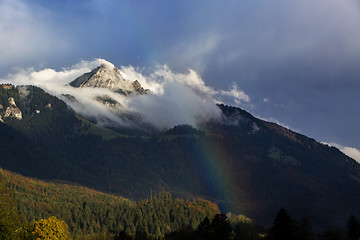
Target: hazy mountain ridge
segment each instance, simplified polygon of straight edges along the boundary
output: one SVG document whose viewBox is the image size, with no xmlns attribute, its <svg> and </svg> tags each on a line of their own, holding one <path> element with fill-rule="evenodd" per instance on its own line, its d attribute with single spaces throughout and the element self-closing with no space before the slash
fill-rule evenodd
<svg viewBox="0 0 360 240">
<path fill-rule="evenodd" d="M 101 136 L 89 130 L 91 123 L 84 123 L 60 100 L 35 87 L 27 87 L 28 92 L 27 97 L 22 96 L 19 87 L 1 92 L 2 99 L 14 98 L 24 116 L 23 120 L 7 119 L 2 131 L 10 135 L 18 136 L 26 142 L 19 147 L 29 152 L 33 149 L 39 149 L 28 156 L 39 162 L 35 167 L 28 168 L 26 155 L 15 159 L 16 164 L 8 164 L 15 160 L 10 157 L 1 159 L 1 166 L 27 175 L 45 178 L 54 178 L 71 181 L 136 199 L 142 199 L 148 196 L 151 189 L 159 191 L 163 187 L 177 196 L 184 197 L 198 196 L 215 201 L 222 209 L 244 214 L 266 224 L 280 207 L 284 207 L 297 217 L 310 216 L 317 225 L 342 224 L 350 213 L 359 214 L 360 210 L 357 203 L 360 198 L 360 165 L 337 149 L 319 143 L 314 140 L 286 129 L 276 124 L 263 121 L 238 108 L 219 105 L 224 117 L 219 121 L 212 121 L 203 125 L 201 129 L 195 129 L 189 126 L 178 126 L 165 132 L 144 136 L 118 130 L 124 134 L 103 140 Z M 217 184 L 224 177 L 232 179 L 225 187 L 230 187 L 235 196 L 231 198 L 225 198 Z M 0 146 L 2 152 L 7 152 L 7 145 L 17 146 L 18 140 L 3 137 Z M 219 174 L 219 166 L 214 163 L 220 163 L 227 166 L 227 171 Z M 63 162 L 62 172 L 58 172 L 59 168 L 51 163 Z M 47 156 L 38 159 L 36 155 Z M 46 108 L 50 102 L 52 109 Z M 41 112 L 35 115 L 37 108 Z M 216 151 L 206 153 L 209 149 Z M 46 164 L 44 169 L 41 164 Z"/>
</svg>

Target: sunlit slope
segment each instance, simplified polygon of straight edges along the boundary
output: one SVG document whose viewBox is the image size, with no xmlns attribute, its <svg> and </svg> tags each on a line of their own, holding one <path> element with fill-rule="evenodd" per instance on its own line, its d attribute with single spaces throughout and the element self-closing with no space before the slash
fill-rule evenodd
<svg viewBox="0 0 360 240">
<path fill-rule="evenodd" d="M 135 202 L 115 195 L 107 194 L 77 185 L 51 182 L 47 182 L 30 178 L 4 170 L 0 169 L 0 177 L 4 180 L 4 184 L 10 189 L 14 196 L 17 207 L 19 213 L 25 216 L 30 222 L 52 216 L 62 219 L 69 225 L 72 235 L 84 233 L 101 232 L 106 232 L 115 233 L 124 230 L 130 234 L 134 234 L 138 230 L 149 232 L 155 236 L 160 233 L 159 237 L 171 231 L 180 229 L 183 226 L 190 225 L 195 228 L 206 216 L 212 217 L 220 211 L 216 205 L 208 201 L 200 199 L 190 201 L 186 201 L 172 198 L 171 194 L 165 192 L 155 193 L 146 200 Z"/>
</svg>

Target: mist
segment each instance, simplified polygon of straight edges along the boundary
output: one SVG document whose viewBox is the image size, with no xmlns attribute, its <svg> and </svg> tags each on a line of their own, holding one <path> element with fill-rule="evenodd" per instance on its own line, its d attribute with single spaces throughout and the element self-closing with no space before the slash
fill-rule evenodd
<svg viewBox="0 0 360 240">
<path fill-rule="evenodd" d="M 245 93 L 234 83 L 227 89 L 215 89 L 207 85 L 197 72 L 190 69 L 184 73 L 173 72 L 167 65 L 157 65 L 149 69 L 139 68 L 131 66 L 123 66 L 119 68 L 121 73 L 125 79 L 132 82 L 138 80 L 143 87 L 150 90 L 149 94 L 125 96 L 103 88 L 75 88 L 68 85 L 71 81 L 102 64 L 114 67 L 111 63 L 103 59 L 95 59 L 91 61 L 82 61 L 70 67 L 59 70 L 49 69 L 49 68 L 37 71 L 32 68 L 26 69 L 19 69 L 5 78 L 0 80 L 1 83 L 10 83 L 16 85 L 31 85 L 39 87 L 51 94 L 56 96 L 64 101 L 78 114 L 94 121 L 99 125 L 105 126 L 141 128 L 148 125 L 158 130 L 163 130 L 171 128 L 176 125 L 186 124 L 198 127 L 204 122 L 211 120 L 221 120 L 221 112 L 215 103 L 221 103 L 229 97 L 240 104 L 250 102 L 250 97 Z M 112 98 L 118 102 L 119 107 L 104 105 L 97 100 L 98 96 Z"/>
</svg>

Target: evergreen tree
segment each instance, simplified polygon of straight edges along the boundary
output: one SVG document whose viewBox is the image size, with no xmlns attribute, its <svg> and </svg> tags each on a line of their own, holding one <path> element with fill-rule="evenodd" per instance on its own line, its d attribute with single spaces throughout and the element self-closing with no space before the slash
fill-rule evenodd
<svg viewBox="0 0 360 240">
<path fill-rule="evenodd" d="M 319 236 L 319 240 L 342 240 L 342 235 L 340 230 L 338 229 L 329 229 L 324 232 L 324 233 Z"/>
<path fill-rule="evenodd" d="M 0 239 L 5 240 L 10 239 L 8 240 L 19 239 L 20 232 L 22 228 L 21 229 L 21 224 L 20 217 L 16 212 L 14 208 L 15 204 L 11 196 L 11 194 L 9 190 L 4 186 L 4 182 L 1 178 L 0 183 Z"/>
<path fill-rule="evenodd" d="M 309 220 L 307 219 L 302 219 L 297 225 L 295 221 L 292 223 L 295 225 L 294 234 L 294 239 L 299 240 L 311 240 L 315 238 L 313 233 L 312 231 L 312 227 Z"/>
<path fill-rule="evenodd" d="M 141 231 L 137 231 L 136 233 L 135 240 L 147 240 L 148 238 L 147 234 L 145 232 Z"/>
<path fill-rule="evenodd" d="M 279 212 L 277 214 L 274 220 L 273 225 L 269 232 L 269 240 L 287 240 L 294 239 L 294 221 L 286 211 L 284 208 L 281 208 Z"/>
<path fill-rule="evenodd" d="M 351 215 L 347 223 L 348 236 L 349 240 L 359 240 L 360 238 L 360 224 L 354 215 Z"/>
<path fill-rule="evenodd" d="M 255 240 L 259 239 L 259 229 L 255 228 L 257 227 L 252 224 L 243 222 L 245 223 L 240 223 L 236 225 L 235 229 L 235 233 L 234 240 Z"/>
<path fill-rule="evenodd" d="M 197 239 L 194 233 L 194 230 L 189 226 L 187 226 L 180 230 L 171 232 L 165 235 L 164 239 L 167 240 L 193 240 Z"/>
<path fill-rule="evenodd" d="M 122 231 L 114 237 L 114 240 L 132 240 L 132 238 L 124 231 Z"/>
<path fill-rule="evenodd" d="M 216 240 L 230 240 L 232 237 L 232 227 L 230 222 L 225 214 L 216 214 L 214 218 L 211 223 L 211 226 L 213 234 L 213 239 Z"/>
<path fill-rule="evenodd" d="M 225 240 L 232 239 L 232 229 L 231 224 L 226 215 L 224 214 L 216 214 L 213 219 L 211 223 L 210 222 L 209 218 L 207 217 L 200 223 L 196 231 L 196 233 L 197 239 L 216 240 Z"/>
<path fill-rule="evenodd" d="M 202 222 L 199 225 L 196 231 L 196 234 L 199 239 L 211 239 L 212 237 L 212 229 L 210 221 L 208 217 L 206 216 Z"/>
</svg>

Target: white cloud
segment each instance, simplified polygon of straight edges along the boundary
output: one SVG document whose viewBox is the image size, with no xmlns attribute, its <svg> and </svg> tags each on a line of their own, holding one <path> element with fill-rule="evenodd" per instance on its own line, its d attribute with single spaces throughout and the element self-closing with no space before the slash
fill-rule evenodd
<svg viewBox="0 0 360 240">
<path fill-rule="evenodd" d="M 356 161 L 360 163 L 360 150 L 352 147 L 342 147 L 344 148 L 340 149 L 342 152 L 356 160 Z"/>
<path fill-rule="evenodd" d="M 161 84 L 158 82 L 147 77 L 146 77 L 141 73 L 142 69 L 138 68 L 134 68 L 133 66 L 122 66 L 121 69 L 121 73 L 125 79 L 132 81 L 138 80 L 145 89 L 149 89 L 154 93 L 158 94 L 162 94 L 163 93 L 163 89 Z"/>
<path fill-rule="evenodd" d="M 244 102 L 248 103 L 249 101 L 250 103 L 250 97 L 242 91 L 238 89 L 238 87 L 236 83 L 233 83 L 232 87 L 231 89 L 227 91 L 221 90 L 220 93 L 221 95 L 233 97 L 235 102 L 238 104 L 240 104 Z"/>
<path fill-rule="evenodd" d="M 144 88 L 150 89 L 151 93 L 145 95 L 128 97 L 112 92 L 106 89 L 92 88 L 74 88 L 66 85 L 84 73 L 88 72 L 101 64 L 105 64 L 110 67 L 115 66 L 103 59 L 96 59 L 92 61 L 83 61 L 69 68 L 65 68 L 59 71 L 52 69 L 45 69 L 37 72 L 33 69 L 21 70 L 14 74 L 9 74 L 7 78 L 0 80 L 3 83 L 8 82 L 17 85 L 34 85 L 42 88 L 46 91 L 66 101 L 74 110 L 80 114 L 97 120 L 98 123 L 103 125 L 110 124 L 115 124 L 123 126 L 134 126 L 134 123 L 125 116 L 130 113 L 134 114 L 145 124 L 149 124 L 158 129 L 165 129 L 181 124 L 188 124 L 196 126 L 207 120 L 214 119 L 220 119 L 221 112 L 215 103 L 221 100 L 222 97 L 231 97 L 238 102 L 249 102 L 250 98 L 234 84 L 231 90 L 227 91 L 223 90 L 216 90 L 206 85 L 199 75 L 195 71 L 190 70 L 186 73 L 175 73 L 169 69 L 168 65 L 161 66 L 157 66 L 148 74 L 143 74 L 141 69 L 130 66 L 119 68 L 122 74 L 126 80 L 133 81 L 138 80 Z M 97 96 L 103 96 L 106 95 L 111 97 L 120 103 L 122 107 L 117 109 L 100 104 L 96 99 Z M 75 97 L 77 101 L 72 101 L 63 95 L 70 95 Z"/>
<path fill-rule="evenodd" d="M 158 129 L 170 128 L 176 125 L 183 124 L 188 124 L 196 127 L 198 124 L 211 119 L 220 119 L 221 113 L 214 103 L 207 99 L 203 99 L 198 95 L 197 95 L 189 88 L 179 83 L 173 82 L 171 83 L 167 83 L 163 85 L 164 93 L 160 95 L 153 94 L 140 96 L 129 102 L 129 108 L 144 115 L 146 122 L 150 123 Z"/>
<path fill-rule="evenodd" d="M 345 154 L 352 158 L 358 162 L 360 163 L 360 150 L 358 149 L 357 148 L 344 146 L 336 143 L 330 143 L 322 142 L 322 144 L 323 144 L 336 147 L 337 148 Z"/>
<path fill-rule="evenodd" d="M 250 102 L 250 97 L 243 91 L 238 89 L 237 83 L 233 83 L 230 90 L 216 90 L 209 86 L 207 86 L 205 82 L 197 72 L 191 69 L 189 69 L 187 73 L 178 73 L 174 72 L 166 65 L 157 65 L 152 73 L 147 76 L 141 75 L 141 69 L 136 69 L 132 66 L 126 67 L 121 67 L 121 71 L 124 76 L 124 78 L 132 81 L 139 80 L 144 87 L 149 89 L 158 94 L 162 94 L 164 90 L 163 89 L 163 84 L 168 83 L 178 83 L 182 85 L 186 86 L 193 90 L 195 94 L 199 96 L 203 99 L 208 99 L 214 102 L 221 103 L 224 97 L 229 97 L 237 104 L 242 105 Z"/>
</svg>

